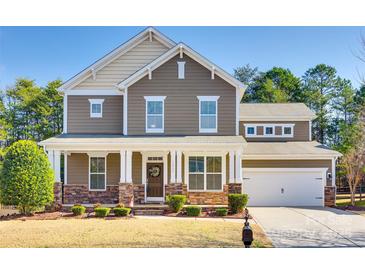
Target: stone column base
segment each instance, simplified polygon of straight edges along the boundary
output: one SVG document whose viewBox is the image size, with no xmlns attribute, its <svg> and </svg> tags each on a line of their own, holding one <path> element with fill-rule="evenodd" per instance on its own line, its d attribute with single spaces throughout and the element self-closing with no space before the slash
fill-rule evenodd
<svg viewBox="0 0 365 274">
<path fill-rule="evenodd" d="M 325 198 L 324 196 L 325 202 L 325 206 L 331 207 L 336 206 L 336 187 L 332 186 L 325 186 L 324 193 L 325 191 Z"/>
<path fill-rule="evenodd" d="M 133 184 L 131 183 L 119 183 L 119 203 L 123 203 L 125 206 L 129 207 L 133 207 L 134 205 L 134 191 Z"/>
<path fill-rule="evenodd" d="M 60 205 L 62 205 L 63 201 L 62 202 L 63 195 L 62 191 L 63 183 L 61 182 L 55 182 L 54 185 L 54 204 L 55 206 Z"/>
<path fill-rule="evenodd" d="M 241 194 L 242 192 L 242 183 L 228 183 L 228 194 Z"/>
</svg>

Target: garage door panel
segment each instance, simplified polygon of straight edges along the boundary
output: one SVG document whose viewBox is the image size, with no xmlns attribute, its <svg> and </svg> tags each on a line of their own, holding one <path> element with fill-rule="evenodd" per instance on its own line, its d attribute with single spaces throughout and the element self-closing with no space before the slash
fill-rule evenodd
<svg viewBox="0 0 365 274">
<path fill-rule="evenodd" d="M 244 192 L 249 195 L 249 206 L 323 206 L 324 200 L 324 192 L 325 170 L 321 169 L 261 169 L 259 168 L 255 169 L 251 168 L 249 169 L 243 169 L 244 182 L 243 185 Z"/>
</svg>

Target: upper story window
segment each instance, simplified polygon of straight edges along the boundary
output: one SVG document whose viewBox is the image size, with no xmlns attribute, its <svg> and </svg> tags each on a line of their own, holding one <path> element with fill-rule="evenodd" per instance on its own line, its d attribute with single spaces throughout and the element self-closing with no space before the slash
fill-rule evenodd
<svg viewBox="0 0 365 274">
<path fill-rule="evenodd" d="M 264 135 L 266 136 L 270 136 L 274 135 L 274 126 L 270 126 L 272 125 L 268 126 L 264 126 Z"/>
<path fill-rule="evenodd" d="M 244 124 L 245 132 L 245 136 L 248 137 L 256 137 L 260 138 L 267 137 L 279 137 L 284 138 L 282 137 L 290 138 L 294 137 L 294 128 L 295 124 Z M 280 130 L 281 128 L 281 132 L 280 134 Z"/>
<path fill-rule="evenodd" d="M 164 131 L 164 101 L 166 97 L 167 96 L 145 96 L 146 104 L 146 132 L 149 133 L 163 133 Z"/>
<path fill-rule="evenodd" d="M 185 63 L 186 62 L 180 61 L 177 62 L 178 66 L 178 79 L 185 79 Z"/>
<path fill-rule="evenodd" d="M 289 126 L 282 126 L 282 135 L 286 137 L 293 137 L 293 126 L 291 125 L 287 125 Z"/>
<path fill-rule="evenodd" d="M 90 117 L 93 118 L 102 118 L 103 112 L 103 105 L 104 99 L 89 99 L 90 105 Z"/>
<path fill-rule="evenodd" d="M 246 129 L 246 134 L 244 134 L 248 137 L 249 136 L 255 136 L 256 134 L 256 126 L 247 126 Z"/>
<path fill-rule="evenodd" d="M 198 96 L 199 102 L 199 132 L 204 133 L 217 133 L 218 129 L 218 114 L 217 116 L 218 110 L 218 102 L 219 96 Z"/>
</svg>

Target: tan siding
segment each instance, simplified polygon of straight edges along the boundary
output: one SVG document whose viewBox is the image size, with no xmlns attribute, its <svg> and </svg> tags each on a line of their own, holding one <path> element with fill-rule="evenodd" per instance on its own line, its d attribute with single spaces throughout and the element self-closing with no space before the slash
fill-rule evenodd
<svg viewBox="0 0 365 274">
<path fill-rule="evenodd" d="M 133 152 L 132 159 L 132 179 L 133 183 L 137 184 L 141 184 L 142 182 L 142 157 L 141 153 L 137 152 Z"/>
<path fill-rule="evenodd" d="M 242 163 L 242 167 L 245 168 L 328 168 L 327 173 L 331 173 L 332 167 L 332 161 L 330 160 L 243 160 Z M 331 181 L 327 178 L 327 185 L 331 185 Z"/>
<path fill-rule="evenodd" d="M 114 85 L 125 79 L 150 62 L 168 50 L 169 49 L 154 39 L 151 43 L 149 40 L 146 40 L 128 52 L 119 57 L 103 68 L 101 70 L 97 71 L 95 80 L 90 76 L 85 80 L 76 86 L 74 89 L 109 89 L 114 88 Z"/>
<path fill-rule="evenodd" d="M 87 154 L 85 153 L 72 153 L 67 159 L 67 184 L 77 184 L 88 185 L 88 164 L 89 158 Z"/>
<path fill-rule="evenodd" d="M 68 133 L 94 133 L 117 134 L 122 134 L 123 122 L 123 96 L 68 96 Z M 104 99 L 103 106 L 103 118 L 90 118 L 90 103 L 88 99 Z"/>
<path fill-rule="evenodd" d="M 257 141 L 262 142 L 285 141 L 310 141 L 309 136 L 309 122 L 307 121 L 267 121 L 263 122 L 259 121 L 253 122 L 255 121 L 244 122 L 246 121 L 240 121 L 240 125 L 239 130 L 240 134 L 244 136 L 247 141 L 253 141 L 251 142 Z M 266 138 L 262 137 L 256 138 L 246 137 L 245 135 L 245 131 L 244 124 L 295 124 L 294 129 L 294 137 L 292 138 L 287 138 L 289 137 L 283 138 L 278 137 L 272 138 Z M 259 126 L 257 128 L 257 135 L 263 135 L 263 127 Z M 280 136 L 281 132 L 281 126 L 280 128 L 276 127 L 275 130 L 275 134 Z"/>
<path fill-rule="evenodd" d="M 211 72 L 184 54 L 185 68 L 185 79 L 177 79 L 177 61 L 180 60 L 178 55 L 151 73 L 153 78 L 150 81 L 147 76 L 128 88 L 128 134 L 133 135 L 145 135 L 145 101 L 144 96 L 167 96 L 165 100 L 165 135 L 199 135 L 199 102 L 197 96 L 220 96 L 218 103 L 218 135 L 235 135 L 235 88 L 216 75 L 214 80 L 211 79 Z"/>
<path fill-rule="evenodd" d="M 118 185 L 118 184 L 120 181 L 120 154 L 118 153 L 109 153 L 107 157 L 107 185 Z"/>
</svg>

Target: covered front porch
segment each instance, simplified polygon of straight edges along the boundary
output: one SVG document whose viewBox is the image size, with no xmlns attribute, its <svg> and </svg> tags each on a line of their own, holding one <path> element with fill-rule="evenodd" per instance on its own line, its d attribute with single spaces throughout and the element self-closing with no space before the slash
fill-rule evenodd
<svg viewBox="0 0 365 274">
<path fill-rule="evenodd" d="M 244 137 L 238 136 L 192 136 L 170 137 L 129 137 L 109 135 L 98 136 L 76 135 L 67 134 L 52 138 L 39 143 L 45 147 L 51 164 L 55 172 L 55 199 L 58 204 L 92 204 L 96 203 L 107 204 L 123 203 L 128 206 L 150 203 L 164 203 L 167 195 L 180 194 L 186 195 L 189 204 L 212 205 L 226 205 L 228 201 L 228 193 L 237 193 L 242 191 L 241 155 L 245 145 Z"/>
</svg>

